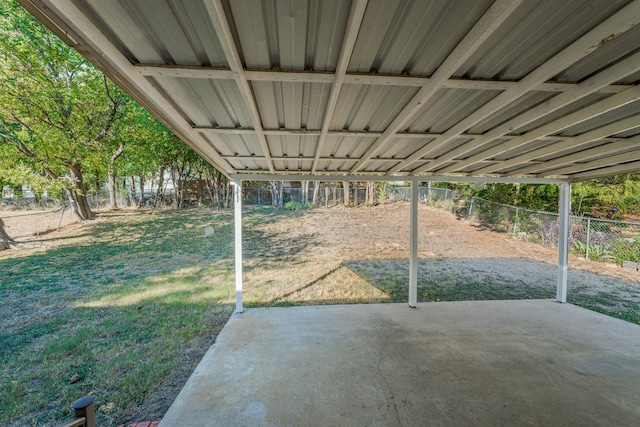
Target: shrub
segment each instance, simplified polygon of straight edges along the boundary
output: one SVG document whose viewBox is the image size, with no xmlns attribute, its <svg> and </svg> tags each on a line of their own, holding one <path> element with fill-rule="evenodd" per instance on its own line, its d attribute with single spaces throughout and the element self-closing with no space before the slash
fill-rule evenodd
<svg viewBox="0 0 640 427">
<path fill-rule="evenodd" d="M 290 200 L 285 203 L 284 204 L 284 209 L 286 210 L 290 210 L 294 211 L 302 209 L 302 205 L 299 202 Z"/>
</svg>

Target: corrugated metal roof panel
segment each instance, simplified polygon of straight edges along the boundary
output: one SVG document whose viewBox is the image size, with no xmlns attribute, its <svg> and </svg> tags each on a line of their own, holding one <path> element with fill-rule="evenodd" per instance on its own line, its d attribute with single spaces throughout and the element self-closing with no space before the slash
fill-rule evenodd
<svg viewBox="0 0 640 427">
<path fill-rule="evenodd" d="M 266 82 L 254 81 L 251 85 L 253 89 L 257 105 L 261 115 L 263 127 L 267 129 L 321 129 L 331 86 L 330 84 L 312 83 L 280 82 Z"/>
<path fill-rule="evenodd" d="M 587 78 L 606 67 L 604 65 L 614 64 L 630 55 L 631 52 L 637 52 L 639 48 L 638 43 L 640 39 L 640 28 L 636 27 L 628 31 L 617 37 L 595 52 L 574 64 L 558 75 L 554 77 L 554 80 L 563 81 L 581 81 Z M 618 83 L 636 83 L 640 77 L 640 73 L 636 73 L 629 77 L 619 80 Z"/>
<path fill-rule="evenodd" d="M 103 28 L 108 28 L 107 35 L 130 52 L 132 62 L 214 66 L 227 66 L 222 49 L 211 27 L 208 15 L 202 2 L 178 2 L 166 0 L 106 1 L 92 0 L 88 2 L 77 1 L 76 4 L 88 11 L 93 18 L 104 23 Z"/>
<path fill-rule="evenodd" d="M 302 156 L 303 157 L 313 157 L 317 146 L 318 136 L 309 135 L 307 136 L 294 136 L 268 135 L 267 138 L 271 155 L 275 157 L 281 157 L 286 156 L 294 158 Z"/>
<path fill-rule="evenodd" d="M 533 91 L 526 94 L 515 101 L 507 105 L 489 117 L 481 121 L 469 129 L 468 133 L 475 134 L 479 134 L 484 133 L 529 110 L 548 100 L 558 94 L 546 92 Z M 512 129 L 512 133 L 522 133 L 521 130 Z"/>
<path fill-rule="evenodd" d="M 175 0 L 74 0 L 58 3 L 48 0 L 19 0 L 69 43 L 74 44 L 181 135 L 183 139 L 229 173 L 245 171 L 358 172 L 481 173 L 505 172 L 574 152 L 571 159 L 580 159 L 581 150 L 597 146 L 611 136 L 574 147 L 548 140 L 531 141 L 504 151 L 503 145 L 511 138 L 499 134 L 471 139 L 467 134 L 484 134 L 555 97 L 559 92 L 539 92 L 543 78 L 578 83 L 598 73 L 611 74 L 611 65 L 640 52 L 640 3 L 627 0 L 526 0 L 499 18 L 488 37 L 475 33 L 483 43 L 458 45 L 472 29 L 493 4 L 493 0 L 369 1 L 367 6 L 347 0 L 324 2 L 316 0 L 222 0 L 211 3 Z M 557 120 L 564 120 L 559 127 L 544 132 L 577 135 L 629 117 L 640 116 L 639 100 L 607 112 L 607 101 L 620 88 L 610 88 L 572 101 L 553 113 L 540 113 L 518 129 L 503 129 L 510 134 L 526 133 Z M 636 85 L 640 79 L 640 69 L 627 76 L 617 71 L 610 80 Z M 266 145 L 259 128 L 316 132 L 308 135 L 266 133 Z M 330 131 L 341 130 L 377 132 L 370 137 L 335 135 Z M 545 74 L 533 82 L 531 71 L 544 65 Z M 402 133 L 443 133 L 435 139 Z M 575 40 L 582 40 L 580 49 L 563 52 Z M 640 128 L 619 133 L 623 138 L 639 134 Z M 632 99 L 637 87 L 614 101 Z M 323 140 L 318 136 L 323 125 L 329 133 Z M 539 159 L 535 148 L 549 147 Z M 448 67 L 432 77 L 442 64 Z M 142 63 L 156 67 L 133 67 Z M 326 71 L 321 75 L 309 74 L 313 71 Z M 305 70 L 299 76 L 291 70 Z M 562 90 L 558 84 L 548 90 Z M 456 59 L 445 61 L 454 52 Z"/>
<path fill-rule="evenodd" d="M 568 0 L 560 2 L 553 0 L 543 0 L 541 1 L 525 1 L 507 23 L 499 28 L 459 69 L 454 75 L 479 78 L 516 80 L 521 79 L 613 13 L 629 2 L 628 0 Z"/>
<path fill-rule="evenodd" d="M 565 129 L 559 135 L 568 136 L 574 136 L 620 120 L 640 114 L 640 101 L 636 101 L 621 108 L 610 111 L 596 116 L 590 119 Z"/>
<path fill-rule="evenodd" d="M 378 157 L 385 158 L 393 158 L 402 159 L 407 157 L 433 139 L 434 138 L 420 138 L 410 137 L 408 138 L 396 137 L 391 144 L 379 152 Z"/>
<path fill-rule="evenodd" d="M 235 33 L 238 39 L 244 65 L 249 68 L 264 69 L 275 68 L 293 70 L 335 70 L 340 47 L 348 18 L 350 1 L 337 1 L 327 2 L 233 0 L 225 2 L 232 15 Z"/>
<path fill-rule="evenodd" d="M 490 5 L 491 1 L 456 2 L 447 0 L 429 1 L 400 1 L 370 0 L 368 5 L 349 66 L 349 72 L 370 72 L 419 75 L 430 76 L 460 41 Z"/>
<path fill-rule="evenodd" d="M 497 91 L 481 90 L 449 89 L 441 89 L 436 94 L 432 100 L 427 104 L 421 110 L 404 130 L 411 132 L 432 132 L 439 133 L 444 132 L 460 121 L 460 117 L 465 117 L 501 93 Z"/>
<path fill-rule="evenodd" d="M 347 129 L 353 131 L 383 131 L 418 90 L 412 87 L 376 86 L 370 85 L 344 84 L 330 126 L 334 130 Z"/>
<path fill-rule="evenodd" d="M 195 126 L 246 127 L 253 127 L 250 115 L 234 81 L 230 80 L 196 79 L 188 79 L 168 77 L 155 77 L 154 79 L 158 87 L 167 94 L 167 98 L 172 100 L 189 118 Z"/>
</svg>

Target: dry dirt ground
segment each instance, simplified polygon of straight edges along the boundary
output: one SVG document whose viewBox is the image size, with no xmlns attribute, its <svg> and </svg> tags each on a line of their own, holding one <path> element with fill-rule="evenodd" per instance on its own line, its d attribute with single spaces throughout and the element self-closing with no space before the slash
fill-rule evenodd
<svg viewBox="0 0 640 427">
<path fill-rule="evenodd" d="M 267 296 L 266 300 L 305 303 L 361 300 L 365 301 L 386 300 L 386 295 L 362 280 L 356 279 L 352 270 L 344 267 L 354 261 L 373 260 L 363 268 L 371 270 L 390 268 L 388 261 L 395 260 L 408 258 L 409 230 L 409 204 L 400 202 L 376 207 L 316 209 L 257 225 L 245 238 L 250 241 L 252 233 L 259 232 L 265 235 L 280 236 L 267 254 L 255 254 L 248 250 L 248 272 L 245 278 L 248 301 L 252 301 L 252 292 Z M 419 234 L 420 280 L 428 277 L 459 276 L 478 279 L 497 277 L 504 282 L 551 289 L 549 297 L 555 296 L 557 250 L 484 229 L 466 221 L 457 219 L 453 214 L 424 206 L 419 207 Z M 590 261 L 570 254 L 569 291 L 573 288 L 595 294 L 608 291 L 640 302 L 640 273 L 623 269 L 615 264 Z M 358 286 L 351 296 L 340 294 Z M 373 275 L 385 275 L 384 271 L 372 271 Z"/>
</svg>

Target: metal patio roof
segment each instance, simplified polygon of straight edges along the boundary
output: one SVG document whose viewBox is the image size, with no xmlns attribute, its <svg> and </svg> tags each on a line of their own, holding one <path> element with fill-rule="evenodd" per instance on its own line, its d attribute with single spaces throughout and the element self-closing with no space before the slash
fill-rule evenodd
<svg viewBox="0 0 640 427">
<path fill-rule="evenodd" d="M 640 171 L 640 1 L 612 0 L 440 0 L 436 1 L 334 0 L 19 0 L 27 9 L 101 69 L 215 166 L 229 176 L 246 173 L 292 174 L 407 175 L 520 178 L 525 177 L 579 180 Z"/>
</svg>

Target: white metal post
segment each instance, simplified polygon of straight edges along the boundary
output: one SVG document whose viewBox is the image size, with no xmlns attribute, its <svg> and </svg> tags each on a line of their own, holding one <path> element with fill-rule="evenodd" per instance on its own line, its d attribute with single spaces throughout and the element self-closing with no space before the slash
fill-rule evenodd
<svg viewBox="0 0 640 427">
<path fill-rule="evenodd" d="M 557 291 L 557 301 L 565 304 L 567 295 L 568 261 L 569 218 L 570 212 L 570 196 L 571 194 L 570 183 L 562 183 L 559 187 L 559 222 L 558 245 L 558 268 Z"/>
<path fill-rule="evenodd" d="M 410 262 L 409 295 L 409 299 L 408 303 L 410 307 L 415 308 L 417 303 L 417 287 L 418 265 L 418 183 L 415 179 L 411 181 L 410 219 Z"/>
<path fill-rule="evenodd" d="M 235 313 L 243 313 L 242 292 L 243 277 L 242 268 L 243 263 L 242 260 L 242 181 L 232 181 L 234 192 L 234 229 L 235 251 L 235 273 L 236 295 L 236 306 Z"/>
</svg>

